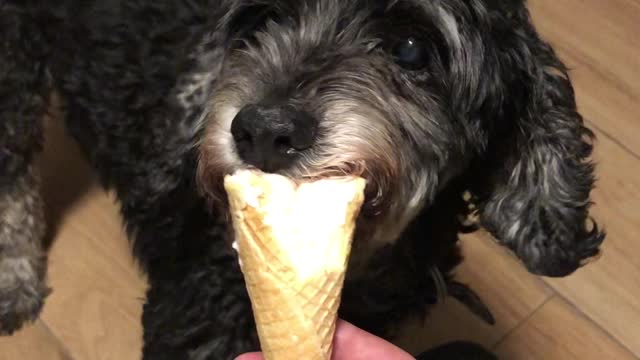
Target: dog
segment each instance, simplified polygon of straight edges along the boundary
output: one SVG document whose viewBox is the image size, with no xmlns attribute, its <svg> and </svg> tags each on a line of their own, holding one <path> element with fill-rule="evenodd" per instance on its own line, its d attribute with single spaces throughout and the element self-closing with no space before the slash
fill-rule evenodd
<svg viewBox="0 0 640 360">
<path fill-rule="evenodd" d="M 359 219 L 339 316 L 375 334 L 391 339 L 395 323 L 420 313 L 444 296 L 453 296 L 489 323 L 494 319 L 475 293 L 454 279 L 453 272 L 462 259 L 458 244 L 458 234 L 483 226 L 534 274 L 556 277 L 567 276 L 598 253 L 605 234 L 589 216 L 590 193 L 594 185 L 593 136 L 577 110 L 574 92 L 565 66 L 535 30 L 524 0 L 120 0 L 88 1 L 0 0 L 0 331 L 10 333 L 37 317 L 50 290 L 46 284 L 46 255 L 41 242 L 45 229 L 38 176 L 32 160 L 42 147 L 43 119 L 53 89 L 63 98 L 66 127 L 96 169 L 103 185 L 116 192 L 134 253 L 150 282 L 142 317 L 144 332 L 143 359 L 226 359 L 259 348 L 251 308 L 234 250 L 222 182 L 224 175 L 248 166 L 303 181 L 338 175 L 359 175 L 367 180 L 366 201 Z"/>
</svg>

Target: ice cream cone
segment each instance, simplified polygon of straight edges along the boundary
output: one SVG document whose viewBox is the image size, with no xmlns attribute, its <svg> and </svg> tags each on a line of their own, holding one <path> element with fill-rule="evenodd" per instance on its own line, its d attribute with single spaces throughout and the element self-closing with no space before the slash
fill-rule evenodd
<svg viewBox="0 0 640 360">
<path fill-rule="evenodd" d="M 252 303 L 263 354 L 266 360 L 286 360 L 290 359 L 329 360 L 331 356 L 333 338 L 342 289 L 357 215 L 363 202 L 365 181 L 359 178 L 328 179 L 296 185 L 288 179 L 281 176 L 244 170 L 225 178 L 225 187 L 229 197 L 236 240 L 243 273 Z"/>
</svg>

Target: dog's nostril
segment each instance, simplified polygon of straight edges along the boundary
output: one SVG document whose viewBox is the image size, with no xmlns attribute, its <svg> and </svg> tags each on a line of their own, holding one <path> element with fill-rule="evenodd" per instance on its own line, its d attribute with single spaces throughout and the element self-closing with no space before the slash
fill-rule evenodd
<svg viewBox="0 0 640 360">
<path fill-rule="evenodd" d="M 286 154 L 291 154 L 295 153 L 296 150 L 292 144 L 291 139 L 290 137 L 286 136 L 278 136 L 275 138 L 274 145 L 275 147 L 278 152 Z"/>
</svg>

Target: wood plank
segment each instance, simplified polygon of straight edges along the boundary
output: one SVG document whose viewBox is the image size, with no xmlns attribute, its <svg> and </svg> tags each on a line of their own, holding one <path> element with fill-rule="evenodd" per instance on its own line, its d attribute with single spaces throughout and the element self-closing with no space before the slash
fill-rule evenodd
<svg viewBox="0 0 640 360">
<path fill-rule="evenodd" d="M 140 319 L 145 287 L 143 279 L 135 270 L 128 248 L 127 242 L 118 222 L 116 207 L 96 188 L 68 214 L 60 228 L 57 238 L 51 250 L 49 272 L 50 283 L 54 290 L 45 307 L 42 318 L 56 335 L 64 342 L 74 356 L 80 359 L 135 359 L 140 357 L 141 341 L 141 330 Z"/>
<path fill-rule="evenodd" d="M 66 351 L 40 320 L 34 324 L 26 327 L 10 337 L 0 337 L 0 360 L 73 360 Z"/>
<path fill-rule="evenodd" d="M 498 356 L 502 359 L 516 360 L 520 359 L 533 360 L 600 360 L 604 359 L 631 360 L 637 359 L 622 346 L 614 341 L 596 325 L 585 318 L 562 299 L 555 297 L 539 310 L 525 323 L 501 342 L 496 349 Z"/>
<path fill-rule="evenodd" d="M 78 151 L 64 138 L 61 126 L 54 122 L 49 124 L 47 144 L 43 161 L 45 184 L 45 197 L 52 213 L 61 214 L 53 218 L 56 231 L 54 242 L 50 250 L 49 281 L 54 291 L 46 303 L 42 317 L 51 330 L 67 347 L 76 359 L 140 359 L 142 333 L 140 321 L 145 285 L 144 279 L 135 268 L 116 205 L 93 181 L 87 166 L 79 156 Z M 70 179 L 69 174 L 77 175 Z"/>
<path fill-rule="evenodd" d="M 640 142 L 637 135 L 640 131 L 640 122 L 637 117 L 640 112 L 640 17 L 640 3 L 632 0 L 562 0 L 533 0 L 529 2 L 533 18 L 542 35 L 552 43 L 560 55 L 571 69 L 571 73 L 576 89 L 578 104 L 587 119 L 614 137 L 637 155 L 640 155 Z"/>
<path fill-rule="evenodd" d="M 449 341 L 466 340 L 473 341 L 491 347 L 507 333 L 517 326 L 553 294 L 538 277 L 530 275 L 509 253 L 489 239 L 488 235 L 481 233 L 464 237 L 463 248 L 466 259 L 459 271 L 459 278 L 477 291 L 494 314 L 497 322 L 495 326 L 487 325 L 454 300 L 449 300 L 435 309 L 423 323 L 411 322 L 403 332 L 399 344 L 413 353 L 418 353 L 426 349 Z"/>
</svg>

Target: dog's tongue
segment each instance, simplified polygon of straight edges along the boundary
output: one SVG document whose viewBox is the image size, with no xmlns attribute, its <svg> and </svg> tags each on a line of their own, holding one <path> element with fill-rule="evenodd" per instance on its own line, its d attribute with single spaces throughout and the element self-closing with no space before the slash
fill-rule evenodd
<svg viewBox="0 0 640 360">
<path fill-rule="evenodd" d="M 235 234 L 243 273 L 252 303 L 263 353 L 267 360 L 306 359 L 329 360 L 331 356 L 332 342 L 340 299 L 357 216 L 364 200 L 365 181 L 360 178 L 327 179 L 295 185 L 292 181 L 279 175 L 244 170 L 225 178 L 225 187 L 229 197 Z"/>
</svg>

